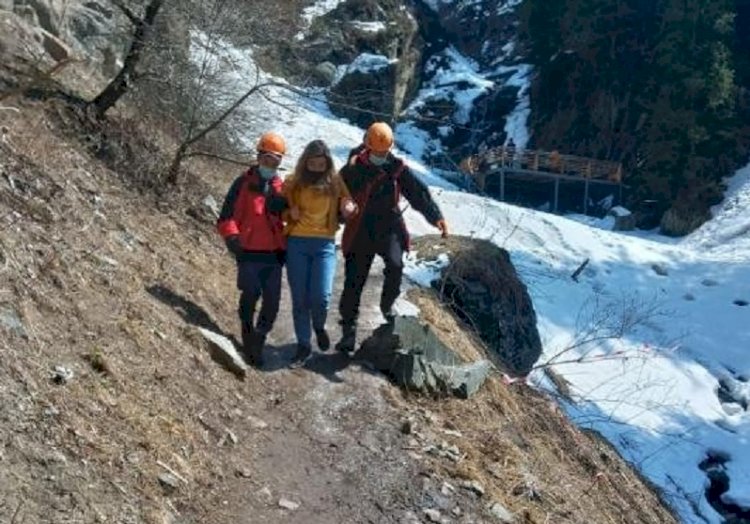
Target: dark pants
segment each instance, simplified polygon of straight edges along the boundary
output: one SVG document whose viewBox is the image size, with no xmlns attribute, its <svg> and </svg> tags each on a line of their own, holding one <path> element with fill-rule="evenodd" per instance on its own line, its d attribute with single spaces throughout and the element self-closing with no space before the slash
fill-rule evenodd
<svg viewBox="0 0 750 524">
<path fill-rule="evenodd" d="M 373 245 L 365 242 L 355 243 L 351 253 L 346 256 L 345 271 L 345 283 L 339 306 L 342 324 L 347 327 L 356 325 L 362 293 L 368 277 L 374 258 L 378 254 L 383 260 L 385 265 L 384 274 L 384 282 L 381 294 L 380 307 L 383 313 L 389 312 L 400 293 L 403 270 L 403 259 L 404 249 L 402 240 L 398 234 L 392 234 L 384 240 Z"/>
<path fill-rule="evenodd" d="M 254 261 L 245 261 L 238 264 L 237 286 L 241 291 L 239 306 L 239 316 L 243 326 L 264 336 L 270 332 L 278 314 L 281 292 L 282 264 L 277 261 L 260 262 Z M 262 296 L 262 306 L 256 322 L 254 320 L 257 302 Z"/>
</svg>

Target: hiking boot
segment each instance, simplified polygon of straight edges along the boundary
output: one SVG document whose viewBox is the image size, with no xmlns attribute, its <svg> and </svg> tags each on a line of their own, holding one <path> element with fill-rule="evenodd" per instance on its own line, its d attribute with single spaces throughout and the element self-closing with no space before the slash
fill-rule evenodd
<svg viewBox="0 0 750 524">
<path fill-rule="evenodd" d="M 263 365 L 262 351 L 265 344 L 266 336 L 257 332 L 251 327 L 247 328 L 243 325 L 242 335 L 243 343 L 242 354 L 243 358 L 248 365 L 259 368 Z"/>
<path fill-rule="evenodd" d="M 381 308 L 381 312 L 385 320 L 387 325 L 393 325 L 395 322 L 396 314 L 392 307 L 386 310 L 382 309 Z"/>
<path fill-rule="evenodd" d="M 354 352 L 356 344 L 356 328 L 351 325 L 343 325 L 342 333 L 342 337 L 336 345 L 336 350 L 343 353 L 349 354 Z"/>
<path fill-rule="evenodd" d="M 312 350 L 310 344 L 306 344 L 298 343 L 297 346 L 296 352 L 293 358 L 292 365 L 298 367 L 304 365 L 305 361 L 311 356 Z"/>
<path fill-rule="evenodd" d="M 331 345 L 330 337 L 324 327 L 323 329 L 315 330 L 317 344 L 320 350 L 324 352 L 329 350 Z"/>
</svg>

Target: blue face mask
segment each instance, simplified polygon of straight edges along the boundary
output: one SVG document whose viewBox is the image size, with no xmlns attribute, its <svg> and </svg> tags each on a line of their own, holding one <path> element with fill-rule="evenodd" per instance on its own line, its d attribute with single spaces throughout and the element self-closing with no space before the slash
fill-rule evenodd
<svg viewBox="0 0 750 524">
<path fill-rule="evenodd" d="M 376 166 L 381 166 L 385 164 L 387 162 L 388 158 L 387 156 L 379 156 L 371 154 L 370 153 L 369 158 L 369 159 L 372 164 Z"/>
<path fill-rule="evenodd" d="M 277 170 L 275 169 L 264 166 L 259 166 L 258 171 L 262 179 L 267 180 L 269 180 L 275 176 Z"/>
</svg>

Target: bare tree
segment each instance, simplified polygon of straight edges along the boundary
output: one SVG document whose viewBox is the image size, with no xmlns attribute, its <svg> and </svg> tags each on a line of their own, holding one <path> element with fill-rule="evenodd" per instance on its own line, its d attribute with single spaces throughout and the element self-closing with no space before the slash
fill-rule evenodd
<svg viewBox="0 0 750 524">
<path fill-rule="evenodd" d="M 166 170 L 165 183 L 177 184 L 183 161 L 194 156 L 209 156 L 240 163 L 247 147 L 242 141 L 248 137 L 248 129 L 257 118 L 247 101 L 252 98 L 270 97 L 269 88 L 285 86 L 282 82 L 263 77 L 248 44 L 266 40 L 270 29 L 268 25 L 277 15 L 283 18 L 290 7 L 283 3 L 262 4 L 259 0 L 189 0 L 185 2 L 167 3 L 139 74 L 134 96 L 136 104 L 159 115 L 177 142 L 171 161 Z"/>
<path fill-rule="evenodd" d="M 130 80 L 136 72 L 136 68 L 140 61 L 150 33 L 155 23 L 156 18 L 163 4 L 163 0 L 149 0 L 144 10 L 144 15 L 140 17 L 124 4 L 118 0 L 112 1 L 125 15 L 130 21 L 134 28 L 133 35 L 129 49 L 124 59 L 123 66 L 115 77 L 90 104 L 98 116 L 104 115 L 127 91 L 130 84 Z"/>
</svg>

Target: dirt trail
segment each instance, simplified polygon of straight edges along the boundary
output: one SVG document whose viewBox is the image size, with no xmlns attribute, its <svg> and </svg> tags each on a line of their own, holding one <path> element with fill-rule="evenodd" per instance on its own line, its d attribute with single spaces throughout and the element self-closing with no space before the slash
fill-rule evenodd
<svg viewBox="0 0 750 524">
<path fill-rule="evenodd" d="M 415 481 L 421 467 L 404 449 L 404 435 L 399 430 L 405 414 L 387 401 L 382 391 L 392 388 L 383 377 L 372 374 L 345 356 L 332 352 L 325 354 L 316 352 L 303 369 L 289 369 L 295 343 L 289 292 L 285 282 L 280 315 L 265 352 L 267 362 L 259 377 L 271 389 L 271 399 L 283 399 L 278 405 L 272 400 L 265 416 L 270 428 L 263 434 L 252 460 L 257 490 L 268 486 L 276 499 L 281 495 L 301 505 L 291 514 L 269 504 L 258 490 L 249 502 L 249 509 L 237 504 L 231 515 L 232 522 L 289 522 L 312 523 L 351 522 L 400 522 L 419 509 L 420 490 Z M 377 308 L 382 277 L 376 267 L 363 297 L 362 336 L 383 320 Z M 329 320 L 330 333 L 334 342 L 340 336 L 337 315 L 333 311 Z M 343 260 L 339 260 L 334 297 L 339 298 L 343 280 Z M 244 488 L 239 488 L 231 497 L 241 499 Z"/>
</svg>

